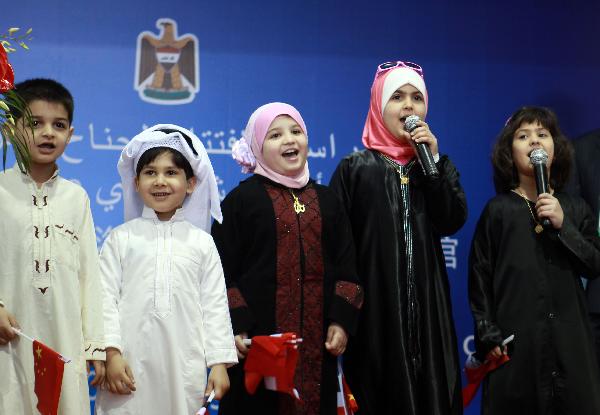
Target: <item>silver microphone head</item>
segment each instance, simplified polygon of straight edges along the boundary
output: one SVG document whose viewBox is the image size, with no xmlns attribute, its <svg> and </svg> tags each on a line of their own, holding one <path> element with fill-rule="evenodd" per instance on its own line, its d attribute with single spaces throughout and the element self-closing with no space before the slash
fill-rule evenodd
<svg viewBox="0 0 600 415">
<path fill-rule="evenodd" d="M 535 148 L 530 154 L 530 160 L 532 164 L 546 164 L 548 159 L 548 155 L 544 149 L 542 148 Z"/>
<path fill-rule="evenodd" d="M 421 120 L 420 119 L 419 116 L 415 115 L 409 115 L 405 120 L 405 128 L 404 126 L 405 131 L 409 132 L 409 133 L 416 128 L 417 128 L 417 122 Z"/>
</svg>

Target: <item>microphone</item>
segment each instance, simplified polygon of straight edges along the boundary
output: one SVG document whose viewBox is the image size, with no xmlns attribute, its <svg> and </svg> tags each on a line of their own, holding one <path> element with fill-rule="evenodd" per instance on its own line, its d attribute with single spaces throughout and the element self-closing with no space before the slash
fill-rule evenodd
<svg viewBox="0 0 600 415">
<path fill-rule="evenodd" d="M 425 176 L 433 178 L 439 177 L 439 172 L 435 164 L 433 156 L 429 147 L 426 143 L 416 143 L 416 148 L 419 159 L 424 172 Z M 417 122 L 421 119 L 416 115 L 411 115 L 406 118 L 405 123 L 405 131 L 411 133 L 417 126 Z"/>
<path fill-rule="evenodd" d="M 549 193 L 548 177 L 546 165 L 548 158 L 546 151 L 542 148 L 535 148 L 530 154 L 530 161 L 533 166 L 537 192 L 538 196 L 542 193 Z M 542 219 L 542 226 L 545 228 L 551 228 L 551 221 L 547 218 Z"/>
</svg>

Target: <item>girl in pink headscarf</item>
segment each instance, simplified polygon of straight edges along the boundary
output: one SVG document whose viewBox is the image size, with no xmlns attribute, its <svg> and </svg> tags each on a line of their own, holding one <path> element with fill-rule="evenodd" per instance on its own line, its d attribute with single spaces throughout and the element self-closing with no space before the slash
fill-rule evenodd
<svg viewBox="0 0 600 415">
<path fill-rule="evenodd" d="M 349 155 L 341 161 L 329 184 L 342 200 L 350 219 L 357 251 L 357 269 L 366 293 L 357 335 L 351 339 L 344 361 L 346 377 L 360 408 L 360 414 L 396 414 L 419 415 L 462 413 L 460 374 L 448 282 L 440 239 L 459 230 L 466 220 L 466 200 L 455 168 L 446 155 L 439 156 L 438 142 L 425 120 L 428 107 L 428 95 L 421 67 L 413 63 L 397 61 L 379 65 L 371 91 L 371 101 L 362 137 L 366 149 Z M 437 177 L 425 176 L 416 157 L 415 143 L 423 143 L 429 147 L 439 173 Z M 406 117 L 417 115 L 420 120 L 410 134 L 404 130 Z"/>
<path fill-rule="evenodd" d="M 243 340 L 255 336 L 294 331 L 303 339 L 294 382 L 302 402 L 298 402 L 290 396 L 260 387 L 253 396 L 247 393 L 244 384 L 243 363 L 230 369 L 231 390 L 220 403 L 220 414 L 256 413 L 265 414 L 336 414 L 336 358 L 345 351 L 348 335 L 354 333 L 363 296 L 355 270 L 355 252 L 349 222 L 340 203 L 333 192 L 309 178 L 307 128 L 299 112 L 292 106 L 282 103 L 271 103 L 260 107 L 252 114 L 242 137 L 233 148 L 233 156 L 246 173 L 255 173 L 229 193 L 222 204 L 223 222 L 214 222 L 212 232 L 224 269 L 231 316 L 239 358 L 243 360 L 248 352 Z"/>
</svg>

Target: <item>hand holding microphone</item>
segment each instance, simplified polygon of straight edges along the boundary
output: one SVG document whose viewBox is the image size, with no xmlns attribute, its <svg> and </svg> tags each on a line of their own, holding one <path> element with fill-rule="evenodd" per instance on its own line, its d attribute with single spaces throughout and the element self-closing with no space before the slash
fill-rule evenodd
<svg viewBox="0 0 600 415">
<path fill-rule="evenodd" d="M 530 154 L 530 161 L 533 166 L 536 185 L 536 189 L 538 196 L 538 200 L 535 207 L 539 216 L 547 212 L 548 216 L 540 218 L 542 226 L 546 229 L 553 228 L 561 229 L 564 215 L 558 199 L 550 195 L 547 166 L 548 155 L 543 148 L 535 148 Z"/>
<path fill-rule="evenodd" d="M 439 172 L 437 168 L 430 148 L 427 143 L 421 142 L 416 142 L 415 145 L 419 160 L 423 169 L 425 176 L 433 178 L 439 177 Z M 412 132 L 418 128 L 420 119 L 417 115 L 411 115 L 406 118 L 405 123 L 405 130 L 412 136 Z"/>
<path fill-rule="evenodd" d="M 548 158 L 546 151 L 542 148 L 535 148 L 530 154 L 530 160 L 533 166 L 537 192 L 538 196 L 543 193 L 549 193 L 548 177 L 546 165 Z M 551 227 L 551 222 L 547 217 L 542 220 L 542 226 L 547 229 Z"/>
</svg>

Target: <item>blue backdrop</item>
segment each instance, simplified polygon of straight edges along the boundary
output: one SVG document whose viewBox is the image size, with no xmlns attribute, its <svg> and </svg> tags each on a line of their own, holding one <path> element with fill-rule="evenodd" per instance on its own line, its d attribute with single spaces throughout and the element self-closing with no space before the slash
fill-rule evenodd
<svg viewBox="0 0 600 415">
<path fill-rule="evenodd" d="M 376 65 L 387 60 L 404 59 L 423 65 L 430 98 L 428 121 L 439 142 L 441 152 L 448 154 L 459 168 L 469 204 L 469 220 L 462 230 L 444 242 L 462 360 L 472 347 L 472 324 L 467 302 L 466 265 L 471 235 L 484 203 L 493 195 L 489 155 L 494 138 L 512 111 L 526 103 L 554 107 L 566 133 L 572 137 L 598 127 L 597 95 L 600 90 L 600 55 L 598 51 L 600 2 L 524 1 L 507 0 L 500 2 L 422 0 L 418 2 L 395 0 L 371 2 L 297 1 L 181 1 L 104 1 L 32 0 L 3 7 L 1 31 L 13 26 L 34 28 L 31 50 L 10 55 L 18 81 L 33 77 L 53 77 L 66 85 L 75 96 L 75 135 L 59 163 L 64 177 L 80 182 L 90 195 L 99 245 L 111 229 L 122 222 L 122 195 L 116 165 L 121 147 L 145 126 L 172 122 L 194 130 L 209 149 L 223 197 L 243 176 L 229 154 L 231 141 L 239 137 L 251 112 L 260 105 L 274 100 L 292 103 L 301 111 L 308 126 L 311 176 L 326 184 L 339 160 L 361 144 L 360 138 L 368 107 L 370 87 Z M 178 96 L 161 96 L 142 82 L 141 92 L 135 89 L 135 80 L 144 81 L 157 65 L 144 52 L 144 39 L 160 38 L 163 25 L 156 25 L 162 18 L 170 18 L 177 30 L 176 37 L 186 41 L 179 64 L 187 90 Z M 166 63 L 177 54 L 173 49 L 159 51 Z M 479 413 L 477 401 L 465 413 Z M 173 102 L 185 95 L 187 103 Z M 135 67 L 138 54 L 141 68 Z"/>
</svg>

